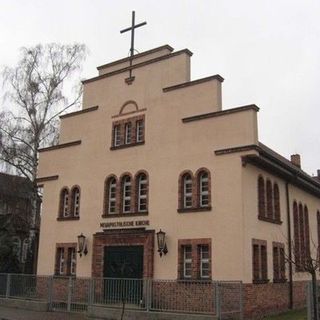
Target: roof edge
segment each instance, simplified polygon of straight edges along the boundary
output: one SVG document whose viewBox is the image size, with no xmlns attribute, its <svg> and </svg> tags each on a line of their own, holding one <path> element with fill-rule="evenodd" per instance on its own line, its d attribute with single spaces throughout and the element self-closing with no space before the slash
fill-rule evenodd
<svg viewBox="0 0 320 320">
<path fill-rule="evenodd" d="M 162 88 L 163 92 L 167 92 L 186 87 L 199 84 L 213 80 L 217 80 L 221 82 L 225 81 L 224 80 L 224 78 L 218 74 L 214 75 L 203 78 L 198 79 L 182 83 L 168 87 Z"/>
<path fill-rule="evenodd" d="M 254 104 L 250 104 L 252 105 L 247 105 L 233 108 L 220 111 L 212 112 L 198 115 L 187 117 L 182 119 L 182 122 L 186 123 L 199 120 L 202 120 L 215 117 L 226 115 L 230 114 L 244 111 L 249 110 L 253 110 L 257 112 L 260 110 L 259 107 Z"/>
</svg>

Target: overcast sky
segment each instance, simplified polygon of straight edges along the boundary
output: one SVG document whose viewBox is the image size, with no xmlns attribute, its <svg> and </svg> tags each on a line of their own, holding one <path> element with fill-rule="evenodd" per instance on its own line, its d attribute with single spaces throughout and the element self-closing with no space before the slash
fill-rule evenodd
<svg viewBox="0 0 320 320">
<path fill-rule="evenodd" d="M 13 65 L 18 59 L 19 47 L 30 46 L 40 43 L 57 42 L 63 43 L 80 42 L 88 46 L 90 54 L 84 64 L 82 78 L 89 78 L 97 75 L 96 66 L 128 56 L 130 44 L 129 34 L 120 34 L 120 30 L 131 24 L 131 10 L 136 10 L 136 22 L 147 21 L 147 26 L 137 29 L 135 48 L 140 52 L 166 44 L 170 45 L 177 50 L 188 48 L 194 53 L 192 60 L 192 79 L 218 74 L 225 78 L 223 85 L 223 109 L 254 103 L 260 107 L 259 118 L 259 139 L 276 151 L 287 157 L 294 153 L 300 153 L 302 157 L 302 168 L 310 174 L 315 174 L 320 164 L 320 0 L 198 0 L 191 1 L 173 0 L 149 1 L 95 0 L 0 0 L 0 66 Z"/>
</svg>

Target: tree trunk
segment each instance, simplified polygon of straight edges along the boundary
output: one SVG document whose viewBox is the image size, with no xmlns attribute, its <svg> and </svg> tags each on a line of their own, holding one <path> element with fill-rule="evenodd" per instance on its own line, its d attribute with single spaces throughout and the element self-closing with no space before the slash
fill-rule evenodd
<svg viewBox="0 0 320 320">
<path fill-rule="evenodd" d="M 313 310 L 313 320 L 319 320 L 318 315 L 318 305 L 317 288 L 317 283 L 316 272 L 314 269 L 312 273 L 311 272 L 312 278 L 312 292 Z"/>
</svg>

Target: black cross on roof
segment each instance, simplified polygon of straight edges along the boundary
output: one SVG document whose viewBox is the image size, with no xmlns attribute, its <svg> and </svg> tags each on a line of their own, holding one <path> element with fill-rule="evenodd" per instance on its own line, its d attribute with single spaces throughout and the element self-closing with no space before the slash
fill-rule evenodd
<svg viewBox="0 0 320 320">
<path fill-rule="evenodd" d="M 120 33 L 124 33 L 130 31 L 131 31 L 131 41 L 130 56 L 132 57 L 134 54 L 134 32 L 136 28 L 143 26 L 147 24 L 147 22 L 143 22 L 136 25 L 135 24 L 135 11 L 132 11 L 132 23 L 131 27 L 129 27 L 120 31 Z"/>
</svg>

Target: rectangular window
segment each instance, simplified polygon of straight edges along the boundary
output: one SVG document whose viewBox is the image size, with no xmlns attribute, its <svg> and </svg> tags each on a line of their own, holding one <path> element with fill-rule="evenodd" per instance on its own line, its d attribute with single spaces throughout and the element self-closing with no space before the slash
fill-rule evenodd
<svg viewBox="0 0 320 320">
<path fill-rule="evenodd" d="M 285 244 L 273 242 L 273 278 L 274 282 L 282 282 L 286 280 L 285 275 L 285 256 L 284 245 Z"/>
<path fill-rule="evenodd" d="M 64 273 L 64 248 L 57 248 L 57 272 L 55 272 L 59 275 L 63 275 Z"/>
<path fill-rule="evenodd" d="M 253 282 L 256 283 L 263 283 L 268 282 L 267 273 L 267 242 L 263 240 L 255 240 L 255 238 L 252 242 L 253 258 Z"/>
<path fill-rule="evenodd" d="M 183 277 L 186 278 L 191 278 L 192 276 L 192 249 L 191 245 L 185 245 L 187 246 L 183 246 Z"/>
<path fill-rule="evenodd" d="M 200 245 L 200 278 L 206 279 L 209 278 L 210 274 L 210 269 L 209 250 L 209 246 L 207 245 Z"/>
<path fill-rule="evenodd" d="M 114 130 L 113 145 L 115 146 L 119 146 L 121 143 L 121 138 L 120 129 L 121 129 L 120 125 L 116 125 L 114 126 Z"/>
<path fill-rule="evenodd" d="M 143 142 L 144 138 L 144 122 L 143 120 L 139 120 L 137 121 L 136 122 L 136 142 Z"/>
<path fill-rule="evenodd" d="M 75 275 L 76 273 L 76 249 L 74 247 L 70 247 L 69 249 L 68 247 L 68 262 L 67 271 L 67 275 Z"/>
<path fill-rule="evenodd" d="M 125 144 L 130 144 L 132 139 L 132 126 L 131 122 L 129 122 L 125 124 Z"/>
<path fill-rule="evenodd" d="M 197 280 L 201 279 L 205 280 L 207 279 L 211 279 L 212 274 L 211 269 L 211 239 L 187 239 L 183 240 L 178 240 L 178 279 L 192 279 Z"/>
</svg>

